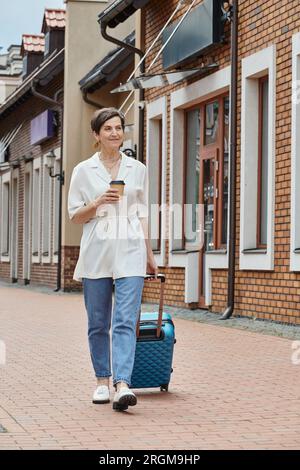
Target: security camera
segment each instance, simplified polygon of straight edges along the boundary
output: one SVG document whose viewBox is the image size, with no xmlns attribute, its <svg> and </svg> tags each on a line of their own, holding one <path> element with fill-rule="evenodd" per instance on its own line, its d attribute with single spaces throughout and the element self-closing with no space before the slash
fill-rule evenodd
<svg viewBox="0 0 300 470">
<path fill-rule="evenodd" d="M 145 108 L 145 103 L 146 105 L 145 101 L 141 101 L 138 103 L 138 107 L 140 110 L 144 110 Z"/>
</svg>

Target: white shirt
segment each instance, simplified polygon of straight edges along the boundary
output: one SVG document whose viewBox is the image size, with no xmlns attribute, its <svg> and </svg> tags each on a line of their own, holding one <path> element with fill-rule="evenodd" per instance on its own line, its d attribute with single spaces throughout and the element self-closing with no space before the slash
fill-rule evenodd
<svg viewBox="0 0 300 470">
<path fill-rule="evenodd" d="M 118 278 L 130 276 L 145 276 L 147 260 L 145 240 L 140 218 L 148 218 L 148 178 L 146 166 L 142 163 L 131 158 L 122 153 L 122 158 L 116 180 L 123 180 L 125 184 L 124 195 L 119 202 L 99 207 L 94 218 L 83 225 L 83 232 L 81 240 L 79 256 L 73 277 L 77 281 L 81 281 L 84 277 L 93 279 L 107 277 Z M 90 158 L 81 162 L 74 168 L 71 179 L 68 198 L 68 211 L 70 220 L 79 209 L 88 204 L 108 190 L 111 179 L 110 175 L 100 160 L 98 152 Z"/>
</svg>

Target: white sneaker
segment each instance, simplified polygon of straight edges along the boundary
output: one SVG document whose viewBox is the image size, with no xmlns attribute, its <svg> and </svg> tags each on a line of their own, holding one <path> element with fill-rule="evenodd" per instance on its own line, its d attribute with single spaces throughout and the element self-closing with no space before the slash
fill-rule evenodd
<svg viewBox="0 0 300 470">
<path fill-rule="evenodd" d="M 110 400 L 110 392 L 108 386 L 104 385 L 101 385 L 97 387 L 93 395 L 93 403 L 96 404 L 104 404 L 109 402 Z"/>
<path fill-rule="evenodd" d="M 129 388 L 125 387 L 121 387 L 119 391 L 115 393 L 114 399 L 113 402 L 113 409 L 121 411 L 127 410 L 128 406 L 132 406 L 136 405 L 137 401 L 137 399 L 135 395 Z"/>
</svg>

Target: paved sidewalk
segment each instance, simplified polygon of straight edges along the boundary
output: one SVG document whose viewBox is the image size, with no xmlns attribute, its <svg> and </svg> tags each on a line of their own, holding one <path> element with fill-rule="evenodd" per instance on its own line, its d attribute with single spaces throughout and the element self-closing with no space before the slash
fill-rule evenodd
<svg viewBox="0 0 300 470">
<path fill-rule="evenodd" d="M 137 391 L 138 405 L 123 413 L 114 412 L 110 405 L 92 405 L 91 400 L 94 384 L 86 336 L 86 317 L 82 294 L 65 295 L 8 287 L 0 285 L 0 339 L 6 346 L 6 364 L 0 367 L 0 423 L 8 432 L 0 432 L 0 449 L 214 449 L 300 449 L 300 366 L 292 363 L 292 353 L 296 363 L 300 358 L 300 353 L 292 349 L 293 340 L 225 326 L 223 322 L 212 324 L 175 318 L 177 343 L 175 347 L 174 371 L 168 394 L 154 389 Z"/>
</svg>

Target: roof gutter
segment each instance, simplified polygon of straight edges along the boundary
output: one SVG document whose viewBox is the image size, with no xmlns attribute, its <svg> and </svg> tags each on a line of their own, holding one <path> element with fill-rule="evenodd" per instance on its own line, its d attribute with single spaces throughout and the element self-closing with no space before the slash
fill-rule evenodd
<svg viewBox="0 0 300 470">
<path fill-rule="evenodd" d="M 27 77 L 23 83 L 10 95 L 7 98 L 5 102 L 1 104 L 0 109 L 0 118 L 2 118 L 4 113 L 23 97 L 26 93 L 30 92 L 32 81 L 38 81 L 43 77 L 43 73 L 53 66 L 55 67 L 60 64 L 63 60 L 64 56 L 64 48 L 57 53 L 55 50 L 46 60 L 45 63 L 43 63 Z M 55 63 L 59 60 L 59 64 Z"/>
<path fill-rule="evenodd" d="M 143 58 L 144 54 L 142 50 L 135 47 L 114 37 L 110 36 L 107 32 L 108 24 L 100 20 L 101 29 L 101 33 L 102 37 L 108 41 L 120 46 L 133 52 Z M 138 160 L 143 162 L 144 138 L 144 120 L 145 110 L 140 108 L 139 109 L 139 127 L 138 150 Z M 139 95 L 139 100 L 144 102 L 144 90 L 140 90 Z M 145 67 L 144 60 L 140 66 L 140 71 L 142 75 L 145 71 Z"/>
<path fill-rule="evenodd" d="M 231 10 L 231 88 L 230 92 L 231 98 L 231 104 L 230 143 L 230 199 L 229 203 L 230 207 L 229 214 L 229 255 L 228 282 L 227 307 L 220 320 L 227 320 L 232 316 L 234 309 L 235 265 L 236 231 L 236 165 L 237 143 L 237 91 L 238 69 L 238 0 L 233 0 Z"/>
<path fill-rule="evenodd" d="M 34 96 L 43 101 L 49 104 L 52 108 L 56 109 L 59 108 L 61 112 L 61 128 L 60 151 L 60 161 L 59 174 L 54 176 L 59 179 L 59 210 L 58 233 L 58 254 L 57 277 L 57 286 L 55 292 L 61 291 L 61 282 L 62 260 L 62 187 L 64 183 L 63 158 L 63 135 L 64 131 L 63 127 L 64 113 L 64 107 L 63 103 L 58 102 L 57 99 L 60 93 L 63 92 L 63 88 L 59 89 L 55 94 L 53 99 L 38 92 L 37 93 L 36 87 L 38 83 L 38 79 L 31 82 L 31 91 Z"/>
</svg>

